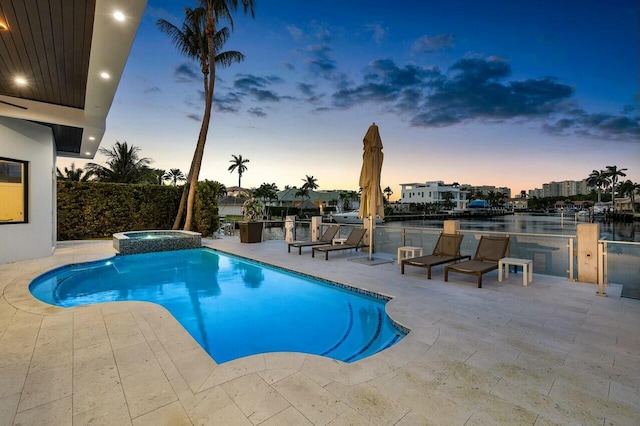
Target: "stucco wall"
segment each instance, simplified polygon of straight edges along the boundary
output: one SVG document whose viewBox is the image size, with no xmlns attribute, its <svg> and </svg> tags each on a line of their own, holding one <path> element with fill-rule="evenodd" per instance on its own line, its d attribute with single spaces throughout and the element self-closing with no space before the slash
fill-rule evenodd
<svg viewBox="0 0 640 426">
<path fill-rule="evenodd" d="M 29 172 L 28 215 L 28 223 L 18 224 L 0 224 L 0 264 L 41 257 L 50 256 L 55 245 L 55 181 L 54 177 L 55 157 L 55 152 L 51 129 L 47 127 L 22 120 L 0 117 L 0 157 L 28 161 Z"/>
</svg>

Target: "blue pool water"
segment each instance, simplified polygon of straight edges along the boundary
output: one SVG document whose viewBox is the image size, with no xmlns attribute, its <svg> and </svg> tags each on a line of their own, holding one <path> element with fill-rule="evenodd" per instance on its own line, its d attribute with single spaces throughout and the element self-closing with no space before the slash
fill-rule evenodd
<svg viewBox="0 0 640 426">
<path fill-rule="evenodd" d="M 311 353 L 349 362 L 365 358 L 398 342 L 406 335 L 393 324 L 384 311 L 385 300 L 347 290 L 334 285 L 208 249 L 197 249 L 118 256 L 106 260 L 60 267 L 37 277 L 30 285 L 31 294 L 43 302 L 65 307 L 112 301 L 133 300 L 158 303 L 168 309 L 218 364 L 253 354 L 280 351 Z"/>
</svg>

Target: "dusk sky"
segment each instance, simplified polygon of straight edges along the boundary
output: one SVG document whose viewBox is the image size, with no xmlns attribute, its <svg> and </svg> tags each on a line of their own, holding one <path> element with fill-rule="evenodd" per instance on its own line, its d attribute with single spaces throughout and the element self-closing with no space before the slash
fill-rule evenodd
<svg viewBox="0 0 640 426">
<path fill-rule="evenodd" d="M 378 124 L 384 147 L 382 187 L 390 186 L 398 198 L 401 183 L 438 181 L 510 187 L 513 195 L 550 181 L 579 180 L 610 165 L 628 169 L 626 178 L 640 183 L 639 70 L 639 8 L 637 0 L 584 1 L 430 1 L 426 0 L 378 1 L 349 0 L 345 1 L 256 0 L 255 19 L 236 13 L 234 30 L 224 50 L 238 50 L 247 56 L 244 62 L 218 71 L 214 109 L 200 179 L 218 180 L 227 186 L 237 185 L 238 175 L 227 170 L 233 153 L 251 160 L 242 179 L 242 187 L 257 187 L 264 182 L 301 186 L 305 175 L 314 175 L 321 189 L 358 189 L 363 137 L 372 121 Z M 185 6 L 196 7 L 192 0 L 149 0 L 108 119 L 102 147 L 109 148 L 118 140 L 140 147 L 142 156 L 154 159 L 153 168 L 179 168 L 187 174 L 197 139 L 203 110 L 202 77 L 198 65 L 178 53 L 167 36 L 155 27 L 159 17 L 181 26 Z M 84 160 L 59 158 L 57 166 L 84 166 Z M 104 163 L 104 157 L 99 154 L 94 161 Z"/>
</svg>

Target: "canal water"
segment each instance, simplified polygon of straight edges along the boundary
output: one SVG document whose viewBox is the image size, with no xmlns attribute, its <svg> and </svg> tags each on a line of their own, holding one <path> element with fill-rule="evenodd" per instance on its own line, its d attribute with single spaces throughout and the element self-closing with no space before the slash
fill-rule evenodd
<svg viewBox="0 0 640 426">
<path fill-rule="evenodd" d="M 585 219 L 577 218 L 573 215 L 551 214 L 543 215 L 517 213 L 517 214 L 474 219 L 468 218 L 456 218 L 460 223 L 460 230 L 490 231 L 512 233 L 524 233 L 562 235 L 576 235 L 576 225 L 583 223 L 590 223 Z M 600 224 L 600 238 L 612 241 L 640 242 L 640 222 L 627 223 L 606 221 L 602 218 L 595 218 L 594 223 Z M 377 226 L 390 227 L 443 228 L 443 220 L 411 220 L 386 222 Z M 273 222 L 270 227 L 264 228 L 263 239 L 268 240 L 284 239 L 284 230 L 283 223 Z M 298 226 L 296 238 L 303 240 L 308 238 L 308 228 Z"/>
<path fill-rule="evenodd" d="M 540 215 L 525 213 L 517 213 L 512 215 L 498 216 L 491 218 L 474 219 L 470 218 L 457 218 L 460 222 L 460 229 L 514 233 L 552 234 L 557 235 L 576 235 L 576 225 L 583 223 L 589 223 L 586 218 L 578 218 L 574 215 L 552 214 Z M 640 222 L 633 222 L 629 223 L 605 221 L 604 218 L 595 218 L 593 223 L 600 224 L 600 238 L 612 241 L 619 241 L 640 242 Z M 412 227 L 425 227 L 442 228 L 444 220 L 407 220 L 409 221 L 391 222 L 385 223 L 385 226 Z"/>
</svg>

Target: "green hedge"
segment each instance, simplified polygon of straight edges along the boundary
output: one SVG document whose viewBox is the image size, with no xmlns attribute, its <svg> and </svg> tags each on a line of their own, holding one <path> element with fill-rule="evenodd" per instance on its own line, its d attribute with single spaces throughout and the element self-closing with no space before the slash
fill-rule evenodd
<svg viewBox="0 0 640 426">
<path fill-rule="evenodd" d="M 112 183 L 57 181 L 57 226 L 58 240 L 70 240 L 96 238 L 107 238 L 118 232 L 151 229 L 171 229 L 177 210 L 182 189 L 171 186 L 118 184 Z"/>
</svg>

